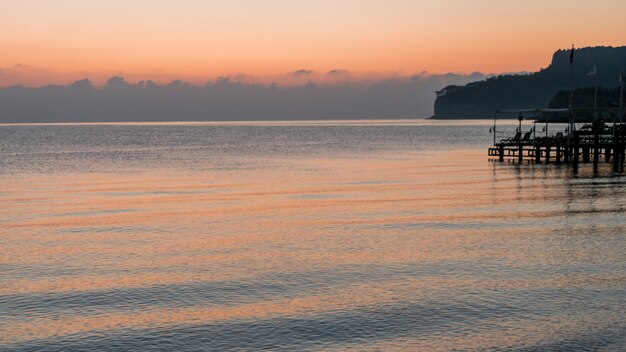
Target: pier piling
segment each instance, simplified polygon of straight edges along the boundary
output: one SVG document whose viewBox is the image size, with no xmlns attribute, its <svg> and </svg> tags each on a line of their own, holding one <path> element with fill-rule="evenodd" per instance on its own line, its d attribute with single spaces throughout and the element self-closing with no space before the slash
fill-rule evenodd
<svg viewBox="0 0 626 352">
<path fill-rule="evenodd" d="M 594 125 L 594 134 L 593 151 L 594 151 L 593 158 L 593 166 L 594 172 L 598 172 L 599 160 L 600 147 L 599 140 L 599 134 L 598 127 Z"/>
<path fill-rule="evenodd" d="M 614 128 L 613 139 L 613 172 L 619 172 L 619 165 L 622 153 L 620 149 L 619 133 L 617 128 Z"/>
<path fill-rule="evenodd" d="M 592 163 L 594 172 L 597 173 L 601 162 L 611 163 L 615 172 L 620 172 L 624 170 L 626 155 L 626 123 L 616 120 L 616 113 L 625 114 L 626 108 L 603 108 L 598 111 L 584 108 L 576 109 L 569 109 L 530 109 L 498 110 L 502 112 L 520 112 L 519 123 L 515 136 L 500 139 L 498 143 L 494 135 L 494 146 L 489 148 L 489 156 L 496 157 L 502 162 L 506 158 L 522 163 L 525 159 L 537 163 L 555 163 L 560 164 L 564 162 L 572 165 L 575 173 L 580 163 Z M 535 135 L 536 125 L 525 133 L 521 123 L 524 119 L 521 114 L 540 114 L 533 123 L 546 122 L 545 136 Z M 548 134 L 548 114 L 562 114 L 556 119 L 549 118 L 551 123 L 568 124 L 564 130 L 553 134 Z M 496 124 L 496 119 L 494 119 L 494 132 Z"/>
<path fill-rule="evenodd" d="M 574 137 L 574 157 L 573 162 L 574 168 L 574 172 L 578 172 L 578 166 L 580 158 L 580 154 L 579 137 L 579 133 L 575 130 Z"/>
<path fill-rule="evenodd" d="M 539 163 L 541 160 L 541 148 L 538 144 L 535 148 L 535 162 Z"/>
</svg>

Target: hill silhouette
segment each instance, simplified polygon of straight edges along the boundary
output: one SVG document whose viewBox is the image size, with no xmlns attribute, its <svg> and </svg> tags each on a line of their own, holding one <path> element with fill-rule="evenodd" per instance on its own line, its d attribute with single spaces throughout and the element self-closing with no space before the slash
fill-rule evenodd
<svg viewBox="0 0 626 352">
<path fill-rule="evenodd" d="M 519 75 L 502 75 L 461 86 L 451 85 L 437 92 L 433 119 L 491 118 L 496 110 L 502 108 L 530 108 L 567 107 L 569 100 L 556 99 L 557 92 L 570 90 L 570 64 L 569 59 L 570 49 L 563 49 L 555 52 L 549 66 L 534 73 Z M 574 57 L 574 87 L 579 88 L 594 86 L 594 76 L 588 74 L 597 66 L 597 82 L 599 88 L 612 88 L 619 84 L 619 78 L 620 66 L 626 66 L 626 46 L 614 47 L 601 46 L 576 49 Z M 574 107 L 578 106 L 577 95 L 575 91 L 574 100 Z M 588 91 L 579 91 L 580 95 Z"/>
<path fill-rule="evenodd" d="M 616 87 L 614 88 L 598 88 L 597 95 L 597 108 L 615 108 L 619 107 L 620 91 L 620 87 Z M 594 88 L 593 86 L 574 89 L 574 95 L 576 103 L 576 107 L 581 108 L 594 108 Z M 559 91 L 552 99 L 549 104 L 548 108 L 559 108 L 568 107 L 570 95 L 570 91 Z"/>
</svg>

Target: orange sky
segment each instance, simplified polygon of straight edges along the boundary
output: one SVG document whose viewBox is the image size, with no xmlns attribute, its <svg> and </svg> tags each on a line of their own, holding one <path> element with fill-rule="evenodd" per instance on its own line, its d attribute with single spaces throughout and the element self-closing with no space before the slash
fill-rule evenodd
<svg viewBox="0 0 626 352">
<path fill-rule="evenodd" d="M 202 82 L 220 75 L 243 73 L 261 76 L 273 76 L 303 68 L 322 72 L 334 69 L 345 69 L 357 72 L 390 72 L 409 74 L 424 71 L 435 72 L 492 72 L 531 71 L 547 65 L 554 50 L 574 44 L 581 46 L 626 44 L 626 0 L 575 1 L 571 0 L 532 0 L 522 1 L 486 0 L 440 0 L 436 1 L 402 0 L 232 0 L 226 1 L 170 0 L 38 0 L 3 0 L 0 4 L 0 85 L 20 83 L 28 84 L 63 83 L 84 77 L 100 81 L 114 73 L 133 79 L 170 80 L 176 78 Z"/>
</svg>

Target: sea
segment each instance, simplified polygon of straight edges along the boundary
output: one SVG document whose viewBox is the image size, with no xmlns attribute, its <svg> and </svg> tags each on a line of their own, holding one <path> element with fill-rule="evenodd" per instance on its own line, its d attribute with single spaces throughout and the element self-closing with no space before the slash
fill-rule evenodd
<svg viewBox="0 0 626 352">
<path fill-rule="evenodd" d="M 585 163 L 575 172 L 569 165 L 489 160 L 486 149 L 493 141 L 489 121 L 376 120 L 368 121 L 329 121 L 0 125 L 0 351 L 602 351 L 626 351 L 626 175 L 613 173 L 610 164 L 601 164 L 597 174 Z M 498 125 L 498 132 L 515 134 L 516 122 Z"/>
</svg>

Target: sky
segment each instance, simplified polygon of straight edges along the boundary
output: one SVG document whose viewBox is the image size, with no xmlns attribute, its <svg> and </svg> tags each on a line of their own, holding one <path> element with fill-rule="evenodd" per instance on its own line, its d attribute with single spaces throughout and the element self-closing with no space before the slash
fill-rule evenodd
<svg viewBox="0 0 626 352">
<path fill-rule="evenodd" d="M 493 73 L 533 71 L 546 66 L 555 50 L 571 46 L 622 45 L 626 44 L 626 0 L 533 0 L 517 1 L 495 0 L 232 0 L 225 1 L 197 0 L 0 0 L 0 87 L 15 84 L 38 86 L 50 83 L 68 83 L 88 76 L 96 85 L 103 85 L 111 75 L 123 76 L 131 81 L 147 79 L 163 82 L 179 79 L 199 83 L 221 76 L 249 76 L 261 81 L 288 81 L 289 73 L 305 70 L 321 73 L 337 70 L 367 77 L 410 75 L 426 71 L 433 73 Z"/>
</svg>

